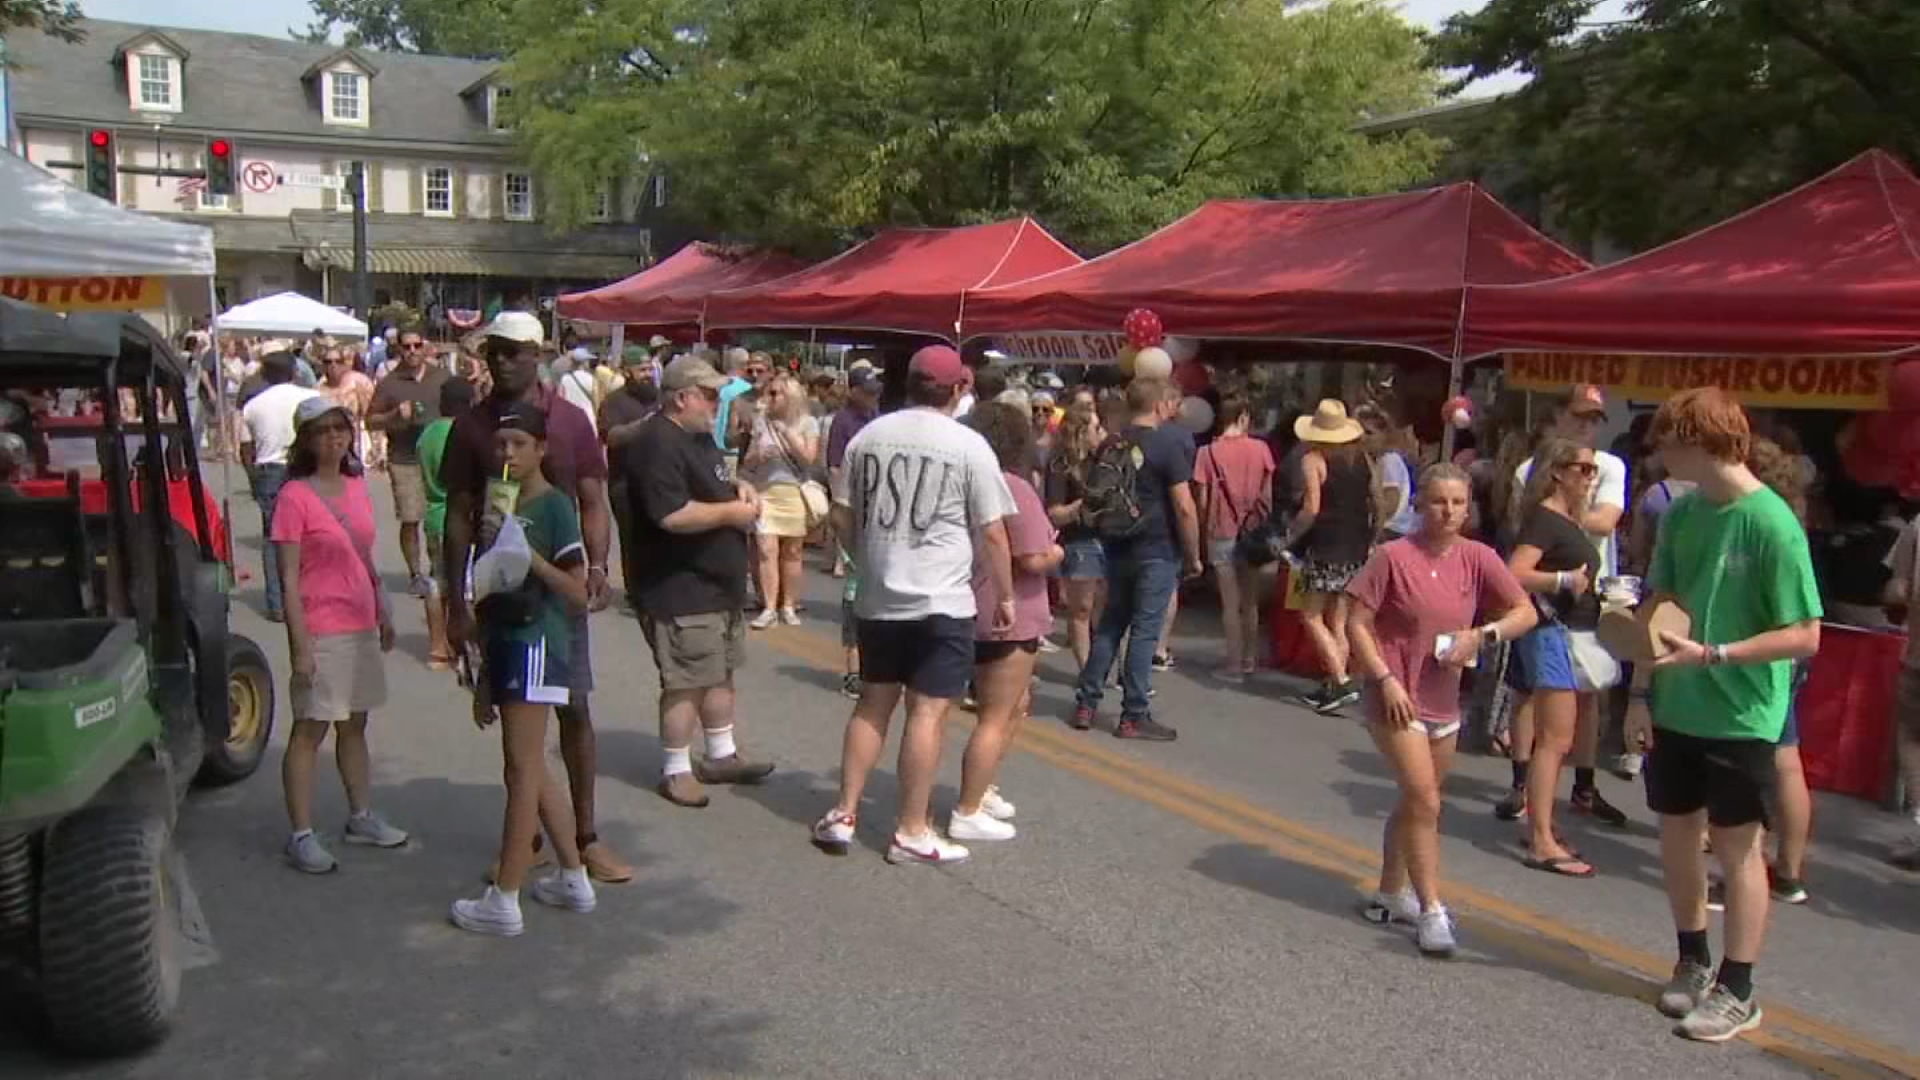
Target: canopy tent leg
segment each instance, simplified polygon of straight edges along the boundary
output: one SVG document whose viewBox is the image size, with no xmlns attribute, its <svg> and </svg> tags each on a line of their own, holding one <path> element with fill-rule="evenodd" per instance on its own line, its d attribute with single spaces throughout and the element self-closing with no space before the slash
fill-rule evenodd
<svg viewBox="0 0 1920 1080">
<path fill-rule="evenodd" d="M 1450 402 L 1461 395 L 1464 379 L 1464 361 L 1457 356 L 1450 361 L 1449 382 L 1446 400 Z M 1449 462 L 1453 460 L 1456 435 L 1456 429 L 1450 417 L 1446 417 L 1443 426 L 1443 433 L 1440 461 Z"/>
</svg>

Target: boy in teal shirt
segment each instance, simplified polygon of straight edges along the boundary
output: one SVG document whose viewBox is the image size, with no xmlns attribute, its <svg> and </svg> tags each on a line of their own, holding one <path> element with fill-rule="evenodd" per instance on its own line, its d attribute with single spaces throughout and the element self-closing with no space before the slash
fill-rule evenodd
<svg viewBox="0 0 1920 1080">
<path fill-rule="evenodd" d="M 1745 467 L 1752 435 L 1739 404 L 1715 387 L 1682 392 L 1662 405 L 1650 431 L 1672 476 L 1698 487 L 1673 504 L 1664 519 L 1646 585 L 1652 597 L 1675 600 L 1691 617 L 1691 639 L 1662 635 L 1668 653 L 1652 665 L 1651 714 L 1641 691 L 1627 721 L 1628 748 L 1649 751 L 1644 771 L 1650 809 L 1659 815 L 1665 884 L 1676 923 L 1679 959 L 1658 1004 L 1662 1012 L 1679 1020 L 1674 1033 L 1700 1041 L 1723 1042 L 1759 1025 L 1762 1014 L 1753 996 L 1752 972 L 1763 938 L 1770 892 L 1761 836 L 1776 798 L 1775 751 L 1791 699 L 1792 664 L 1817 652 L 1822 610 L 1805 536 L 1789 506 Z M 1707 935 L 1706 872 L 1702 844 L 1708 830 L 1726 882 L 1725 959 L 1715 971 Z"/>
</svg>

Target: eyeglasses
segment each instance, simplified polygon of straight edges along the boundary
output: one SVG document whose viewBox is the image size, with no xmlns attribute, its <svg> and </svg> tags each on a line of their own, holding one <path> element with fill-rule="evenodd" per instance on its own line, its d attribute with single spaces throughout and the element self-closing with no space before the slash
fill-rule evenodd
<svg viewBox="0 0 1920 1080">
<path fill-rule="evenodd" d="M 404 351 L 423 351 L 426 347 L 425 343 L 421 342 L 414 342 L 410 343 L 402 343 L 400 347 Z"/>
</svg>

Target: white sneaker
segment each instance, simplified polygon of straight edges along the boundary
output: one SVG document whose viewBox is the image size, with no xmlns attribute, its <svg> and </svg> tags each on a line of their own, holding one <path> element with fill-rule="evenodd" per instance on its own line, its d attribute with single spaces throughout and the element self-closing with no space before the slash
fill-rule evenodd
<svg viewBox="0 0 1920 1080">
<path fill-rule="evenodd" d="M 801 622 L 800 616 L 796 610 L 792 608 L 783 608 L 779 610 L 779 620 L 783 625 L 792 626 L 798 626 Z"/>
<path fill-rule="evenodd" d="M 780 617 L 777 610 L 773 608 L 764 608 L 760 614 L 747 624 L 751 629 L 762 630 L 772 627 Z"/>
<path fill-rule="evenodd" d="M 1394 895 L 1376 891 L 1362 910 L 1362 915 L 1368 921 L 1382 926 L 1391 924 L 1414 925 L 1418 923 L 1421 913 L 1421 905 L 1412 887 L 1408 885 Z"/>
<path fill-rule="evenodd" d="M 948 865 L 965 861 L 970 853 L 966 847 L 943 839 L 930 830 L 920 837 L 902 837 L 899 833 L 894 834 L 885 857 L 887 862 L 894 864 Z"/>
<path fill-rule="evenodd" d="M 855 835 L 856 817 L 836 808 L 830 811 L 812 827 L 812 842 L 823 851 L 835 855 L 847 855 Z"/>
<path fill-rule="evenodd" d="M 1451 957 L 1457 948 L 1452 917 L 1442 905 L 1423 911 L 1418 916 L 1416 942 L 1419 949 L 1425 955 L 1442 958 Z"/>
<path fill-rule="evenodd" d="M 1001 821 L 1012 821 L 1016 816 L 1016 807 L 1002 796 L 996 785 L 990 785 L 981 801 L 981 811 Z"/>
<path fill-rule="evenodd" d="M 397 848 L 408 843 L 409 834 L 385 821 L 372 811 L 361 814 L 348 817 L 343 831 L 346 842 L 350 844 L 373 846 L 381 848 Z"/>
<path fill-rule="evenodd" d="M 597 901 L 593 887 L 583 867 L 579 872 L 571 873 L 563 869 L 536 879 L 531 888 L 533 898 L 541 903 L 579 913 L 590 913 L 595 909 Z"/>
<path fill-rule="evenodd" d="M 316 875 L 330 873 L 338 868 L 337 862 L 315 833 L 310 831 L 298 837 L 290 837 L 285 849 L 285 856 L 290 865 L 305 873 Z"/>
<path fill-rule="evenodd" d="M 969 816 L 956 811 L 950 816 L 948 834 L 954 840 L 977 841 L 997 841 L 1013 839 L 1017 834 L 1016 826 L 989 814 L 984 809 Z"/>
<path fill-rule="evenodd" d="M 501 936 L 519 936 L 523 931 L 524 925 L 518 898 L 489 885 L 479 898 L 455 901 L 450 910 L 450 919 L 454 925 L 471 932 Z"/>
</svg>

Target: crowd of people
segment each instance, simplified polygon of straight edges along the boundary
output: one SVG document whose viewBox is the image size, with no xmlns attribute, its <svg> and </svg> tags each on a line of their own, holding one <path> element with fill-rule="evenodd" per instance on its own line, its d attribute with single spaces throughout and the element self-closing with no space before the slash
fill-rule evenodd
<svg viewBox="0 0 1920 1080">
<path fill-rule="evenodd" d="M 1330 715 L 1354 705 L 1401 790 L 1383 836 L 1383 872 L 1365 918 L 1411 925 L 1422 953 L 1452 955 L 1458 931 L 1439 893 L 1439 793 L 1464 727 L 1479 724 L 1513 760 L 1513 790 L 1493 812 L 1524 823 L 1524 865 L 1574 879 L 1597 873 L 1554 827 L 1561 772 L 1571 758 L 1570 812 L 1619 826 L 1628 820 L 1596 787 L 1602 741 L 1614 741 L 1613 770 L 1643 771 L 1675 920 L 1678 962 L 1659 1006 L 1693 1039 L 1728 1039 L 1759 1022 L 1752 986 L 1769 897 L 1799 903 L 1810 813 L 1794 741 L 1793 695 L 1823 615 L 1803 529 L 1804 470 L 1717 390 L 1679 394 L 1633 430 L 1632 459 L 1594 448 L 1606 402 L 1598 387 L 1578 386 L 1546 424 L 1423 468 L 1420 449 L 1382 406 L 1327 400 L 1287 424 L 1287 446 L 1253 435 L 1254 404 L 1237 388 L 1223 391 L 1207 432 L 1180 424 L 1181 390 L 1151 377 L 1106 389 L 1008 383 L 943 345 L 920 349 L 905 367 L 900 407 L 883 411 L 883 373 L 867 364 L 808 380 L 763 353 L 635 346 L 607 359 L 552 350 L 537 317 L 508 311 L 476 338 L 477 367 L 431 363 L 419 334 L 398 332 L 377 382 L 330 375 L 356 366 L 325 346 L 311 387 L 292 348 L 252 360 L 237 439 L 275 555 L 265 564 L 268 614 L 287 625 L 295 724 L 283 766 L 292 865 L 316 874 L 336 867 L 310 820 L 314 762 L 330 731 L 350 809 L 345 841 L 393 848 L 408 838 L 369 805 L 367 716 L 382 706 L 392 618 L 371 559 L 376 515 L 363 477 L 381 435 L 398 534 L 432 637 L 431 661 L 473 689 L 475 721 L 501 729 L 508 802 L 489 886 L 450 912 L 469 931 L 520 934 L 520 895 L 575 912 L 592 911 L 595 886 L 630 880 L 633 870 L 596 834 L 589 614 L 610 604 L 615 533 L 626 595 L 659 671 L 660 795 L 679 807 L 707 806 L 706 786 L 761 782 L 774 768 L 741 749 L 733 690 L 753 630 L 801 622 L 803 550 L 811 537 L 833 554 L 850 699 L 837 796 L 811 829 L 821 850 L 848 852 L 896 711 L 904 713 L 888 862 L 945 865 L 1017 835 L 1015 807 L 996 784 L 1001 758 L 1031 711 L 1032 674 L 1059 616 L 1078 671 L 1070 727 L 1091 730 L 1118 675 L 1116 737 L 1169 742 L 1179 733 L 1153 716 L 1153 677 L 1174 663 L 1168 644 L 1182 584 L 1210 572 L 1222 606 L 1219 682 L 1239 685 L 1263 665 L 1262 614 L 1279 572 L 1297 579 L 1301 618 L 1326 679 L 1301 700 Z M 1623 666 L 1597 640 L 1604 610 L 1666 598 L 1692 614 L 1691 635 L 1665 635 L 1653 661 Z M 931 803 L 947 712 L 964 701 L 979 713 L 943 823 Z M 1896 549 L 1890 602 L 1912 606 L 1920 537 L 1912 528 Z M 1705 930 L 1709 901 L 1727 910 L 1725 958 L 1712 965 Z M 568 786 L 548 776 L 543 751 L 550 712 L 557 724 Z M 526 567 L 515 585 L 489 586 L 507 551 Z M 1920 761 L 1910 717 L 1901 730 L 1909 773 Z"/>
</svg>

